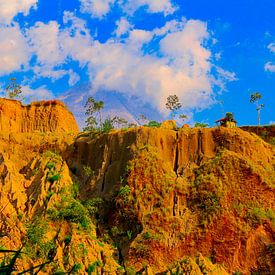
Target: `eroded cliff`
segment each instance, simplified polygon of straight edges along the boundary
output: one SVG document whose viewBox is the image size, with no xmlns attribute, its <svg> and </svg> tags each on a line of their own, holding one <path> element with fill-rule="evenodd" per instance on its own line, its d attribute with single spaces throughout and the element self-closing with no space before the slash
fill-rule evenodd
<svg viewBox="0 0 275 275">
<path fill-rule="evenodd" d="M 106 135 L 77 138 L 67 159 L 69 166 L 83 184 L 81 187 L 83 199 L 103 198 L 108 206 L 102 216 L 105 222 L 97 224 L 104 234 L 109 233 L 114 242 L 119 243 L 121 258 L 126 266 L 134 266 L 136 271 L 143 270 L 144 266 L 150 266 L 154 273 L 163 272 L 188 256 L 194 256 L 199 252 L 212 259 L 213 263 L 223 265 L 228 272 L 242 271 L 245 275 L 251 272 L 270 272 L 274 268 L 272 258 L 268 252 L 274 241 L 274 187 L 275 181 L 274 164 L 274 149 L 255 135 L 236 129 L 183 129 L 176 131 L 143 127 L 125 132 L 116 132 Z M 86 166 L 93 172 L 89 177 L 85 176 Z"/>
<path fill-rule="evenodd" d="M 0 243 L 2 248 L 16 250 L 22 248 L 23 255 L 17 261 L 16 269 L 21 271 L 42 264 L 39 274 L 71 273 L 84 274 L 173 274 L 230 274 L 234 272 L 270 274 L 274 271 L 274 198 L 275 168 L 274 148 L 255 135 L 238 129 L 195 129 L 185 128 L 177 131 L 161 128 L 140 127 L 132 129 L 111 132 L 107 134 L 91 133 L 74 134 L 66 133 L 3 133 L 0 138 L 0 216 Z M 9 263 L 9 256 L 4 260 Z"/>
<path fill-rule="evenodd" d="M 13 132 L 22 133 L 39 131 L 37 132 L 78 132 L 78 127 L 74 117 L 72 114 L 65 106 L 62 102 L 56 100 L 35 102 L 28 105 L 24 105 L 20 102 L 15 100 L 0 98 L 0 132 L 10 133 Z"/>
</svg>

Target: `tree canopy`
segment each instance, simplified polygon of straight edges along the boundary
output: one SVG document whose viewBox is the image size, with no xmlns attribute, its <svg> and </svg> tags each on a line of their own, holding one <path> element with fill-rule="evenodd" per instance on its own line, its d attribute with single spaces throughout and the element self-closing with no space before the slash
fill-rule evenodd
<svg viewBox="0 0 275 275">
<path fill-rule="evenodd" d="M 8 98 L 13 99 L 22 99 L 22 89 L 21 85 L 18 84 L 16 78 L 14 77 L 9 79 L 11 80 L 10 81 L 6 88 L 6 94 Z"/>
<path fill-rule="evenodd" d="M 256 109 L 258 114 L 258 124 L 260 127 L 260 117 L 261 113 L 260 113 L 262 108 L 264 107 L 264 104 L 259 104 L 259 100 L 263 99 L 262 98 L 262 94 L 259 92 L 255 92 L 250 95 L 250 103 L 254 103 L 256 105 Z"/>
<path fill-rule="evenodd" d="M 102 110 L 104 107 L 104 102 L 100 100 L 101 101 L 97 101 L 92 97 L 90 96 L 87 101 L 85 105 L 86 111 L 85 113 L 87 117 L 86 122 L 86 127 L 82 130 L 86 131 L 90 131 L 107 132 L 118 127 L 128 127 L 129 125 L 128 121 L 125 119 L 118 116 L 110 117 L 111 116 L 106 117 L 103 121 L 102 114 Z"/>
<path fill-rule="evenodd" d="M 182 104 L 181 104 L 177 95 L 171 95 L 167 97 L 166 108 L 171 111 L 172 117 L 173 119 L 175 116 L 175 112 L 181 108 L 182 106 Z"/>
</svg>

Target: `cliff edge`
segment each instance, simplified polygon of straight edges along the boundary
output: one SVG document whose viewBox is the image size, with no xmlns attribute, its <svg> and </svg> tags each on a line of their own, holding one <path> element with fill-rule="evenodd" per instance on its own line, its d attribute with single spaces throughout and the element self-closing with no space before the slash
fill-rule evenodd
<svg viewBox="0 0 275 275">
<path fill-rule="evenodd" d="M 0 248 L 17 252 L 21 248 L 21 257 L 17 259 L 15 270 L 19 272 L 42 266 L 43 270 L 31 270 L 43 274 L 177 274 L 216 275 L 239 274 L 273 274 L 275 270 L 274 261 L 275 245 L 274 231 L 275 221 L 275 148 L 254 134 L 237 129 L 216 128 L 212 129 L 193 128 L 173 129 L 142 127 L 112 131 L 108 133 L 69 133 L 64 130 L 66 125 L 73 126 L 65 116 L 69 112 L 60 104 L 45 104 L 37 103 L 25 108 L 33 109 L 32 117 L 41 111 L 41 121 L 35 126 L 23 126 L 22 118 L 9 118 L 11 132 L 4 132 L 0 137 Z M 2 254 L 0 260 L 9 269 L 13 254 L 7 255 Z M 58 126 L 51 129 L 53 116 Z M 14 105 L 16 113 L 21 105 L 11 101 Z M 0 274 L 6 274 L 0 266 Z M 5 103 L 5 108 L 11 107 Z"/>
<path fill-rule="evenodd" d="M 62 102 L 56 100 L 35 102 L 28 105 L 24 105 L 19 101 L 8 99 L 0 98 L 0 131 L 3 133 L 13 133 L 42 132 L 79 132 L 78 127 L 75 119 L 73 115 L 66 107 Z"/>
</svg>

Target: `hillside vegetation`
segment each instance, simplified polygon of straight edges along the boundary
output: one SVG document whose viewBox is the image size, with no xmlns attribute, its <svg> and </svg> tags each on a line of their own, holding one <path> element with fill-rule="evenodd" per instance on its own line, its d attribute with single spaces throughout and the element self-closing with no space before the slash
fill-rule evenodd
<svg viewBox="0 0 275 275">
<path fill-rule="evenodd" d="M 0 246 L 5 253 L 0 253 L 2 266 L 6 266 L 6 273 L 15 253 L 7 250 L 20 251 L 20 257 L 16 258 L 14 274 L 30 269 L 41 274 L 215 274 L 273 274 L 275 253 L 274 240 L 275 215 L 274 211 L 275 157 L 274 147 L 254 134 L 238 129 L 227 129 L 223 128 L 205 129 L 201 128 L 173 130 L 166 128 L 139 127 L 134 129 L 115 130 L 105 134 L 89 133 L 78 134 L 67 131 L 52 131 L 38 130 L 34 132 L 0 132 L 0 216 Z M 68 114 L 64 107 L 63 114 Z"/>
</svg>

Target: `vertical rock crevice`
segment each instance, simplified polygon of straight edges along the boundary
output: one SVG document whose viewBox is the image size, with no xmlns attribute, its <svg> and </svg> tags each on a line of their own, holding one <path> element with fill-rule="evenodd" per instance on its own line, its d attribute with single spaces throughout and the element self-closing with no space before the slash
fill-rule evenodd
<svg viewBox="0 0 275 275">
<path fill-rule="evenodd" d="M 177 131 L 176 133 L 176 143 L 174 163 L 174 169 L 173 169 L 177 177 L 178 177 L 179 159 L 179 135 Z"/>
<path fill-rule="evenodd" d="M 198 134 L 198 142 L 197 157 L 197 165 L 199 165 L 200 166 L 204 156 L 203 140 L 203 135 L 202 131 L 199 131 Z"/>
</svg>

